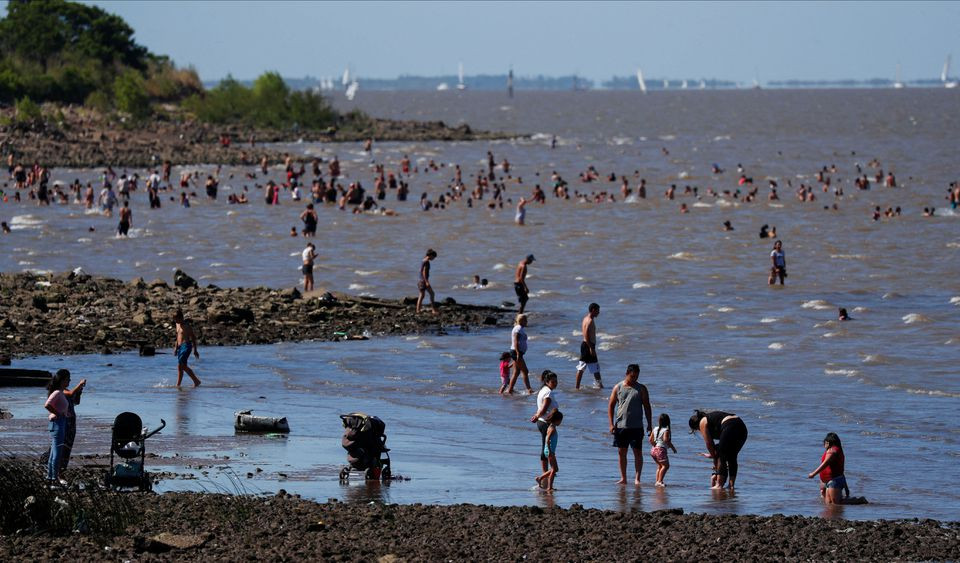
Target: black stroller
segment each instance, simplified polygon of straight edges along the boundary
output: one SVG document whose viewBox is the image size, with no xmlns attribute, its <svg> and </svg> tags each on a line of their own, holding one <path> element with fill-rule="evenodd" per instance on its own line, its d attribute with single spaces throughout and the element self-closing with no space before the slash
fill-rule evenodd
<svg viewBox="0 0 960 563">
<path fill-rule="evenodd" d="M 349 464 L 341 469 L 339 476 L 341 482 L 348 482 L 351 471 L 363 471 L 365 479 L 389 481 L 392 475 L 389 454 L 389 450 L 386 446 L 385 423 L 377 417 L 367 415 L 363 413 L 351 413 L 340 415 L 345 430 L 342 439 L 342 446 L 347 452 L 347 460 Z"/>
<path fill-rule="evenodd" d="M 129 412 L 123 412 L 116 417 L 112 428 L 110 458 L 110 468 L 106 477 L 106 485 L 117 490 L 128 488 L 137 488 L 141 491 L 148 491 L 152 489 L 152 484 L 149 474 L 144 470 L 145 454 L 145 440 L 165 428 L 166 422 L 161 418 L 161 426 L 152 431 L 142 426 L 142 420 L 137 414 Z M 114 453 L 120 458 L 119 463 L 114 464 Z"/>
</svg>

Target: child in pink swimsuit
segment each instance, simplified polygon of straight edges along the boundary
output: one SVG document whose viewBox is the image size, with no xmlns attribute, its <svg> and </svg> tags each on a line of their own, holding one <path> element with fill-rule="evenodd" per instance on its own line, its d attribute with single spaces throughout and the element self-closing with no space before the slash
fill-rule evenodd
<svg viewBox="0 0 960 563">
<path fill-rule="evenodd" d="M 512 358 L 510 352 L 503 352 L 500 357 L 500 365 L 499 365 L 501 381 L 501 386 L 499 390 L 499 394 L 503 394 L 507 388 L 509 383 L 510 373 L 512 365 Z"/>
</svg>

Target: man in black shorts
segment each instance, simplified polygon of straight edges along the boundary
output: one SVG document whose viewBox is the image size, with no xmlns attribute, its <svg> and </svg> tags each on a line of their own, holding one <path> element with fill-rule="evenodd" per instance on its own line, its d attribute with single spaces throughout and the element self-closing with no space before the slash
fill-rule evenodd
<svg viewBox="0 0 960 563">
<path fill-rule="evenodd" d="M 608 404 L 608 416 L 610 432 L 613 436 L 613 445 L 618 448 L 620 477 L 619 484 L 626 484 L 627 448 L 633 449 L 635 461 L 635 485 L 639 485 L 643 462 L 643 450 L 646 435 L 652 431 L 652 415 L 647 387 L 638 383 L 639 367 L 636 363 L 627 366 L 624 380 L 613 387 Z M 646 434 L 643 426 L 644 418 L 646 419 Z"/>
<path fill-rule="evenodd" d="M 520 304 L 519 313 L 522 314 L 525 312 L 525 306 L 529 298 L 529 290 L 525 281 L 527 275 L 528 267 L 535 259 L 534 255 L 530 254 L 518 264 L 515 273 L 515 280 L 514 287 Z"/>
</svg>

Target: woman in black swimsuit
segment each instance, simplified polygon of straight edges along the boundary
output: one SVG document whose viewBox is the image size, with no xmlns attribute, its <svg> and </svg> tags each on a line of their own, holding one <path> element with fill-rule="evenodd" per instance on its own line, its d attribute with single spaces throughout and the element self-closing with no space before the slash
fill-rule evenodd
<svg viewBox="0 0 960 563">
<path fill-rule="evenodd" d="M 306 237 L 314 237 L 317 229 L 318 217 L 313 205 L 312 203 L 307 205 L 306 210 L 301 214 L 300 219 L 304 223 L 303 236 Z"/>
<path fill-rule="evenodd" d="M 714 488 L 723 488 L 729 476 L 728 488 L 733 491 L 738 470 L 737 455 L 744 445 L 748 435 L 746 426 L 737 415 L 720 411 L 705 412 L 696 410 L 694 415 L 690 417 L 689 422 L 691 433 L 699 431 L 703 437 L 708 450 L 706 456 L 714 459 L 717 478 Z"/>
</svg>

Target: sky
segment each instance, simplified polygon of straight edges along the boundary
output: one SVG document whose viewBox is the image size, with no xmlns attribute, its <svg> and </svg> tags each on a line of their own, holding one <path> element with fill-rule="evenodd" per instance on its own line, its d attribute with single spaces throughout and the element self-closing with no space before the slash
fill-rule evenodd
<svg viewBox="0 0 960 563">
<path fill-rule="evenodd" d="M 714 78 L 744 81 L 893 78 L 899 62 L 904 80 L 938 77 L 947 54 L 957 55 L 956 75 L 960 73 L 960 2 L 457 2 L 119 1 L 88 1 L 124 18 L 136 30 L 135 39 L 156 53 L 169 55 L 179 66 L 194 65 L 203 80 L 217 80 L 229 74 L 244 80 L 273 69 L 288 77 L 339 77 L 347 65 L 359 77 L 392 78 L 401 75 L 456 75 L 458 62 L 463 63 L 466 74 L 504 74 L 512 66 L 518 76 L 575 74 L 598 81 L 635 74 L 639 67 L 648 78 Z"/>
</svg>

